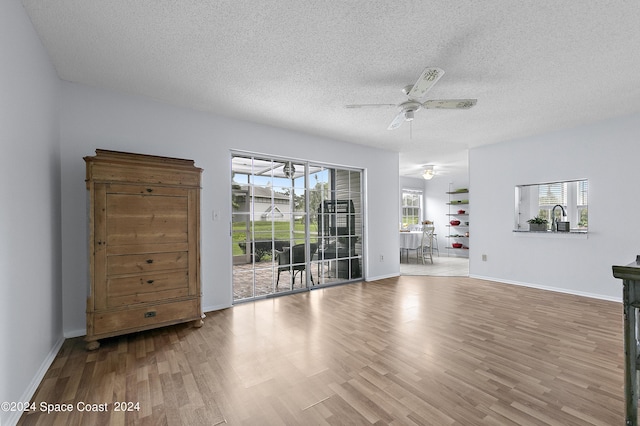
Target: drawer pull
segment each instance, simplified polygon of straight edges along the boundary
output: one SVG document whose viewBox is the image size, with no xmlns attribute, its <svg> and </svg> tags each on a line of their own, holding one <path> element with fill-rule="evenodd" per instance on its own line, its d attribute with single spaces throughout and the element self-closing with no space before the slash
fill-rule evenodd
<svg viewBox="0 0 640 426">
<path fill-rule="evenodd" d="M 151 284 L 155 281 L 153 280 L 147 280 L 148 285 L 149 284 Z"/>
<path fill-rule="evenodd" d="M 151 264 L 153 263 L 153 259 L 147 259 L 146 262 L 147 264 Z"/>
<path fill-rule="evenodd" d="M 149 193 L 153 192 L 153 189 L 149 188 L 148 188 L 145 190 Z"/>
<path fill-rule="evenodd" d="M 156 312 L 154 311 L 148 311 L 150 312 L 146 312 L 144 315 L 145 318 L 151 318 L 156 316 Z"/>
</svg>

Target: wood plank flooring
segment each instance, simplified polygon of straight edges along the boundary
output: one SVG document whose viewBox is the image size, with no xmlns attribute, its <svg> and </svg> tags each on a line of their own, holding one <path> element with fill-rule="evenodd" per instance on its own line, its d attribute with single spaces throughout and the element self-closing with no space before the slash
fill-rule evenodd
<svg viewBox="0 0 640 426">
<path fill-rule="evenodd" d="M 104 340 L 99 350 L 86 353 L 82 339 L 67 340 L 34 396 L 33 403 L 72 403 L 73 412 L 45 414 L 39 410 L 23 414 L 20 425 L 217 425 L 577 425 L 624 425 L 622 304 L 460 277 L 421 277 L 403 276 L 374 282 L 350 284 L 238 305 L 229 309 L 209 313 L 200 330 L 181 325 Z M 107 403 L 108 412 L 80 412 L 77 403 Z M 115 402 L 139 402 L 139 411 L 114 412 Z"/>
</svg>

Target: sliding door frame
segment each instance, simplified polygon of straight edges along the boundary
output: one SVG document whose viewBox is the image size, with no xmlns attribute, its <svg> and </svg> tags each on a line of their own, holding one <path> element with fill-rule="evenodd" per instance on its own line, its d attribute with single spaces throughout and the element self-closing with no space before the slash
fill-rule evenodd
<svg viewBox="0 0 640 426">
<path fill-rule="evenodd" d="M 232 150 L 230 154 L 231 173 L 230 198 L 230 231 L 232 255 L 232 280 L 233 304 L 308 290 L 362 280 L 365 271 L 364 212 L 365 195 L 364 190 L 364 170 L 355 168 L 328 164 L 316 161 L 296 159 L 267 154 Z M 278 288 L 275 284 L 278 274 L 277 256 L 282 256 L 281 243 L 276 237 L 276 221 L 271 216 L 271 247 L 267 251 L 271 253 L 271 259 L 262 267 L 256 268 L 255 235 L 257 215 L 255 197 L 257 188 L 255 176 L 259 176 L 254 167 L 256 162 L 269 163 L 270 167 L 263 167 L 260 173 L 271 186 L 271 213 L 276 214 L 275 194 L 281 196 L 288 192 L 289 206 L 287 211 L 289 226 L 289 246 L 295 245 L 298 239 L 295 227 L 297 217 L 304 215 L 304 246 L 305 258 L 304 271 L 295 273 L 295 282 L 304 277 L 302 288 L 295 288 L 295 284 L 289 285 L 287 290 L 282 290 L 284 284 L 281 276 Z M 358 249 L 348 250 L 348 257 L 327 258 L 319 245 L 325 240 L 312 228 L 319 225 L 316 221 L 318 195 L 321 200 L 334 200 L 340 197 L 350 198 L 357 196 L 358 229 L 353 236 L 346 236 L 342 239 L 358 241 Z M 240 256 L 232 254 L 242 231 L 235 232 L 234 225 L 239 217 L 245 217 L 246 222 L 245 247 L 246 252 Z M 271 290 L 259 295 L 256 291 L 258 279 L 263 280 L 268 279 L 270 268 Z M 250 281 L 251 289 L 250 296 L 244 290 L 244 296 L 236 297 L 241 282 L 240 273 L 245 275 L 244 281 Z M 336 187 L 336 173 L 346 173 L 348 181 L 346 190 L 338 191 Z M 287 188 L 275 185 L 283 179 L 287 163 L 290 168 L 293 164 L 294 173 L 286 177 L 292 181 Z M 296 191 L 301 189 L 294 181 L 303 176 L 304 212 L 299 212 L 300 201 Z M 246 194 L 244 211 L 238 213 L 234 195 L 242 193 Z M 347 265 L 348 274 L 342 270 L 331 279 L 331 267 Z M 236 173 L 247 176 L 246 183 L 239 183 L 234 180 Z M 295 272 L 290 269 L 283 274 L 286 280 Z M 311 245 L 315 241 L 317 245 L 314 254 L 310 257 Z M 243 272 L 238 272 L 242 262 L 237 259 L 243 259 L 246 264 Z M 304 173 L 300 175 L 295 173 L 298 166 L 303 166 Z M 357 183 L 357 188 L 351 188 L 352 180 Z M 312 187 L 312 177 L 316 178 L 316 186 Z M 312 205 L 312 192 L 316 192 L 314 200 Z M 244 166 L 243 173 L 238 172 Z M 358 273 L 354 274 L 357 266 Z M 244 160 L 245 164 L 239 165 Z M 246 185 L 246 189 L 240 186 Z"/>
</svg>

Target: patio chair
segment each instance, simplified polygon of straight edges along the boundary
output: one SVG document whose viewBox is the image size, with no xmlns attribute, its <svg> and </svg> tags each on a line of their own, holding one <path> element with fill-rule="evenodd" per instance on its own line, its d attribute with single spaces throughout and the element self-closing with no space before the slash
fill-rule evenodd
<svg viewBox="0 0 640 426">
<path fill-rule="evenodd" d="M 300 281 L 302 286 L 302 271 L 306 271 L 305 244 L 298 244 L 289 249 L 289 248 L 282 251 L 277 251 L 276 253 L 278 265 L 278 272 L 276 284 L 276 289 L 278 288 L 280 273 L 283 271 L 290 271 L 291 275 L 291 281 L 292 289 L 295 284 L 296 273 L 300 272 Z M 313 258 L 318 246 L 316 242 L 309 244 L 309 252 L 310 258 Z M 309 271 L 311 283 L 314 284 L 312 272 Z"/>
</svg>

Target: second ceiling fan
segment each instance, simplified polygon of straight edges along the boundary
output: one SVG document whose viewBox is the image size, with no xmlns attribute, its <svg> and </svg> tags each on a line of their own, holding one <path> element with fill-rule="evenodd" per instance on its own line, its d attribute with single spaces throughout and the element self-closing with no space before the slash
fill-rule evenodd
<svg viewBox="0 0 640 426">
<path fill-rule="evenodd" d="M 407 95 L 408 100 L 399 104 L 356 104 L 346 105 L 347 108 L 388 107 L 397 107 L 399 111 L 388 127 L 388 131 L 396 129 L 405 121 L 413 121 L 415 112 L 421 109 L 468 109 L 472 107 L 477 103 L 477 99 L 458 99 L 436 100 L 429 100 L 421 102 L 431 88 L 444 74 L 444 70 L 434 67 L 426 67 L 414 85 L 404 86 L 403 92 Z"/>
</svg>

